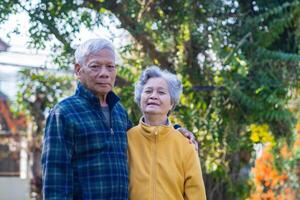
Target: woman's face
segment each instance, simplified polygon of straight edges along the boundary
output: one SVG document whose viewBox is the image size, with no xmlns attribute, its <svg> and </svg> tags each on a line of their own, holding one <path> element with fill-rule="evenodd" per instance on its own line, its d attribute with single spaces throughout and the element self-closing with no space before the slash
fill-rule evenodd
<svg viewBox="0 0 300 200">
<path fill-rule="evenodd" d="M 167 82 L 162 78 L 158 77 L 154 77 L 149 79 L 148 80 L 144 86 L 141 96 L 141 102 L 140 102 L 142 114 L 151 114 L 167 116 L 168 112 L 170 111 L 172 107 L 170 94 L 168 88 Z"/>
</svg>

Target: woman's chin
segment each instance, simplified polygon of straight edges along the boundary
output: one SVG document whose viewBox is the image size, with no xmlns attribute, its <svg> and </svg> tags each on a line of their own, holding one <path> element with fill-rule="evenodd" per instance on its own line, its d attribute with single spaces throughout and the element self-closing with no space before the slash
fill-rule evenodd
<svg viewBox="0 0 300 200">
<path fill-rule="evenodd" d="M 146 115 L 160 115 L 163 116 L 168 114 L 164 114 L 159 110 L 154 110 L 150 109 L 152 110 L 148 109 L 150 110 L 146 110 L 142 112 Z"/>
</svg>

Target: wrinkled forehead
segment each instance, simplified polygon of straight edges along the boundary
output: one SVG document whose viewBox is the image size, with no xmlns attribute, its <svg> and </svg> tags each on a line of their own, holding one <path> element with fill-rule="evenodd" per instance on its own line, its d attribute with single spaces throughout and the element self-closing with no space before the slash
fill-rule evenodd
<svg viewBox="0 0 300 200">
<path fill-rule="evenodd" d="M 91 55 L 96 55 L 103 54 L 111 56 L 114 58 L 115 58 L 115 51 L 107 47 L 102 47 L 104 48 L 96 49 L 97 48 L 92 49 L 88 49 L 84 54 L 85 57 L 87 57 Z"/>
<path fill-rule="evenodd" d="M 110 49 L 105 49 L 107 48 L 99 50 L 98 51 L 92 52 L 87 53 L 84 57 L 84 63 L 86 63 L 91 61 L 98 62 L 108 62 L 114 64 L 115 62 L 115 52 Z"/>
<path fill-rule="evenodd" d="M 159 88 L 168 89 L 168 83 L 166 79 L 162 77 L 152 77 L 148 79 L 147 80 L 144 85 L 144 88 L 148 88 L 146 87 L 151 88 L 149 87 L 154 88 Z"/>
</svg>

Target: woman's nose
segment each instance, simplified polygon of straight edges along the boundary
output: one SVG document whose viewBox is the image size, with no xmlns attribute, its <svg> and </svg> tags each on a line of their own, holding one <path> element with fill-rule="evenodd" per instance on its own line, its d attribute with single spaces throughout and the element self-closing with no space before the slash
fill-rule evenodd
<svg viewBox="0 0 300 200">
<path fill-rule="evenodd" d="M 151 99 L 157 99 L 157 91 L 156 93 L 155 91 L 151 93 L 150 96 Z"/>
</svg>

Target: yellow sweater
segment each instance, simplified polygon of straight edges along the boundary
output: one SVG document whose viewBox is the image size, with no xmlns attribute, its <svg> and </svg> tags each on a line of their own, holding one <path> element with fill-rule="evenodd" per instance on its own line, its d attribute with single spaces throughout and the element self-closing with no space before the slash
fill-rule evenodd
<svg viewBox="0 0 300 200">
<path fill-rule="evenodd" d="M 129 130 L 128 134 L 128 146 L 129 172 L 130 182 L 129 190 L 130 200 L 178 200 L 182 199 L 191 200 L 205 200 L 206 198 L 205 190 L 200 163 L 197 153 L 192 144 L 180 133 L 174 129 L 171 125 L 167 126 L 149 126 L 140 121 L 140 124 Z"/>
</svg>

